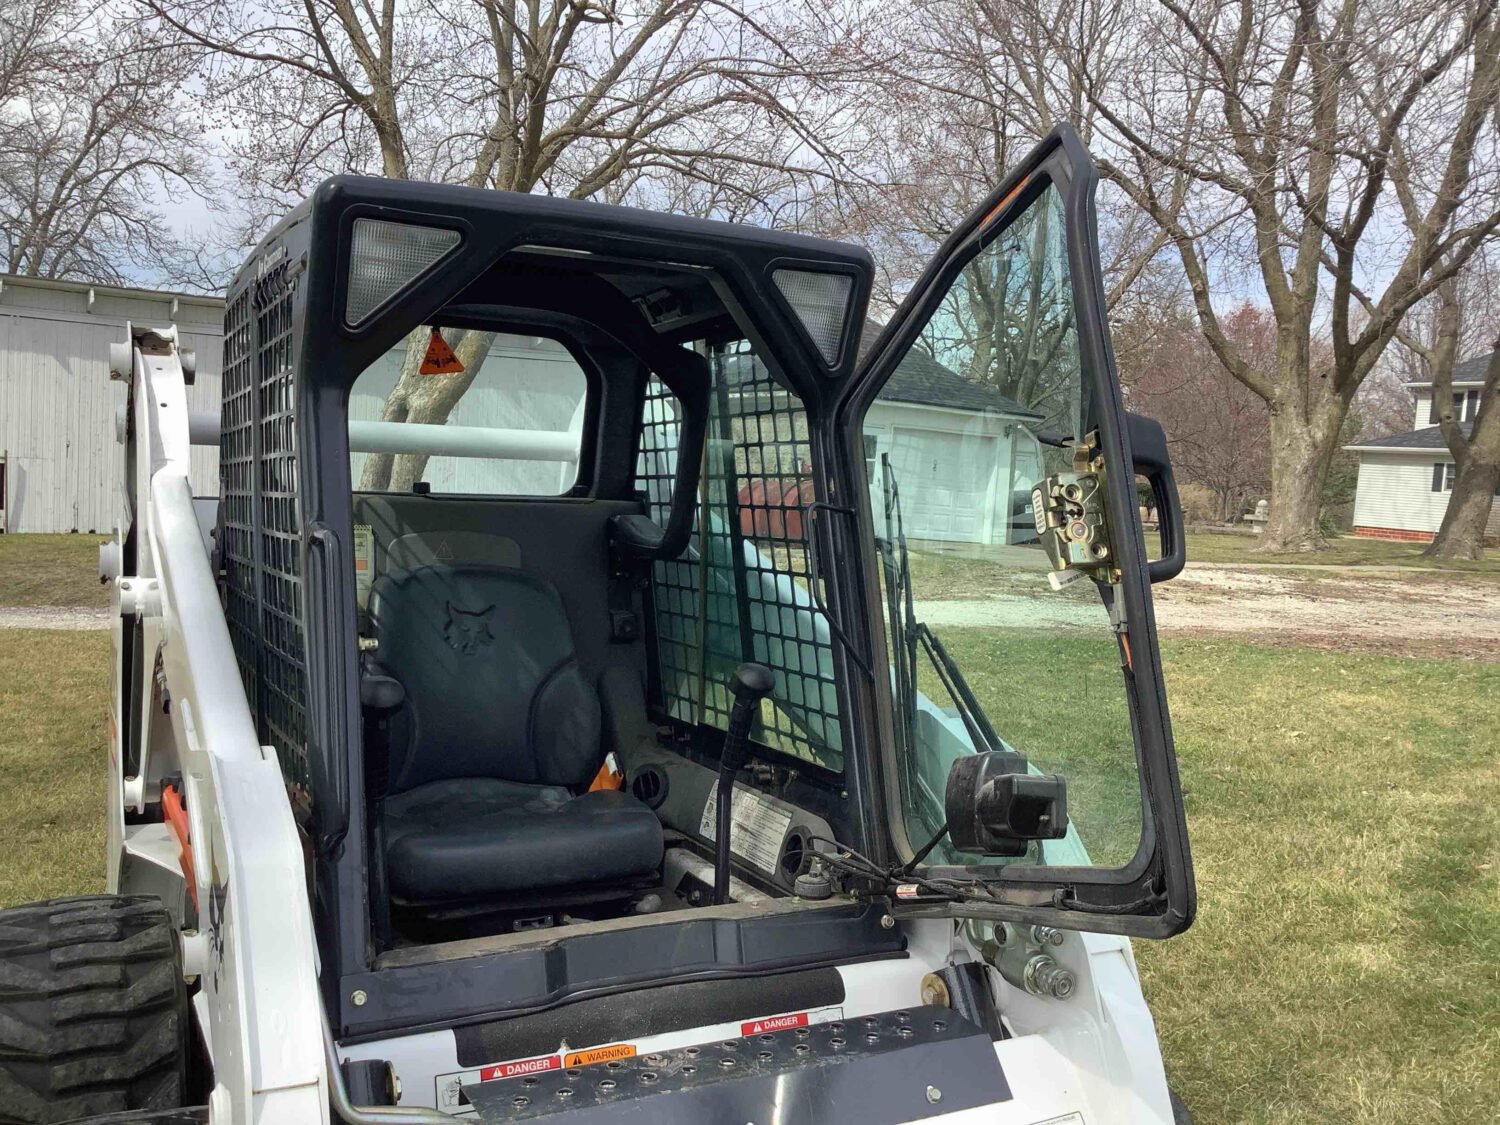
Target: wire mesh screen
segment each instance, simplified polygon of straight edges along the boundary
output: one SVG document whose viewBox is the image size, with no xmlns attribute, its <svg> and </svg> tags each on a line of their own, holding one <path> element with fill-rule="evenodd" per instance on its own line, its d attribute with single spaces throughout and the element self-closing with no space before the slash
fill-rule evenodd
<svg viewBox="0 0 1500 1125">
<path fill-rule="evenodd" d="M 729 676 L 745 659 L 764 663 L 776 673 L 776 689 L 762 709 L 754 737 L 764 745 L 836 770 L 843 765 L 831 643 L 827 623 L 809 592 L 806 507 L 815 498 L 806 414 L 799 399 L 774 381 L 745 343 L 712 353 L 713 390 L 708 437 L 690 548 L 677 560 L 656 563 L 653 574 L 654 619 L 663 707 L 673 719 L 725 728 L 730 710 Z M 666 522 L 677 447 L 677 400 L 653 380 L 647 392 L 638 480 L 656 523 Z"/>
<path fill-rule="evenodd" d="M 226 311 L 221 390 L 220 487 L 220 554 L 225 573 L 225 598 L 226 616 L 242 680 L 252 712 L 259 713 L 258 678 L 258 601 L 254 557 L 255 515 L 255 385 L 252 355 L 251 293 L 247 287 L 230 302 Z"/>
<path fill-rule="evenodd" d="M 303 620 L 292 326 L 293 283 L 286 281 L 285 266 L 258 282 L 256 288 L 257 335 L 256 369 L 259 395 L 260 603 L 262 656 L 260 712 L 269 740 L 276 747 L 289 783 L 303 788 L 307 786 L 306 709 L 307 682 Z"/>
<path fill-rule="evenodd" d="M 221 408 L 220 477 L 226 612 L 247 697 L 256 719 L 259 737 L 275 746 L 298 813 L 309 810 L 306 706 L 307 684 L 303 618 L 293 356 L 292 307 L 295 285 L 283 265 L 233 296 L 227 309 Z"/>
</svg>

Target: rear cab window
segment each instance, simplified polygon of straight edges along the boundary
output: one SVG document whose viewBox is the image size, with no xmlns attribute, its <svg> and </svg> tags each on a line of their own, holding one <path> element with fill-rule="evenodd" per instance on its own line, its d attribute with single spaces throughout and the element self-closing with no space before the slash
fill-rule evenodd
<svg viewBox="0 0 1500 1125">
<path fill-rule="evenodd" d="M 558 496 L 568 494 L 578 482 L 588 384 L 584 370 L 565 346 L 551 338 L 455 328 L 422 326 L 360 374 L 352 387 L 349 406 L 351 476 L 356 492 L 410 492 L 418 485 L 435 494 L 482 496 Z M 442 426 L 443 432 L 403 433 L 402 426 Z"/>
</svg>

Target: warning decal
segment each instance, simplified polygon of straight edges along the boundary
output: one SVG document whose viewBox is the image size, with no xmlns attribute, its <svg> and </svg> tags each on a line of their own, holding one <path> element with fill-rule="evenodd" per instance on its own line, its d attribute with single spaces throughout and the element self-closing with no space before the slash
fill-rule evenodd
<svg viewBox="0 0 1500 1125">
<path fill-rule="evenodd" d="M 354 562 L 357 602 L 362 608 L 366 605 L 374 574 L 374 539 L 372 526 L 367 524 L 355 524 L 354 529 Z"/>
<path fill-rule="evenodd" d="M 633 1057 L 638 1053 L 634 1044 L 621 1043 L 572 1052 L 566 1055 L 565 1063 L 569 1068 Z"/>
<path fill-rule="evenodd" d="M 512 1061 L 481 1068 L 479 1081 L 484 1082 L 544 1072 L 562 1068 L 562 1061 L 559 1055 L 552 1055 Z"/>
<path fill-rule="evenodd" d="M 809 1013 L 802 1012 L 793 1014 L 769 1017 L 741 1023 L 741 1036 L 748 1036 L 803 1027 L 809 1025 Z"/>
<path fill-rule="evenodd" d="M 731 800 L 731 850 L 764 870 L 774 873 L 792 817 L 791 811 L 764 797 L 754 790 L 736 787 Z M 711 842 L 715 840 L 717 823 L 717 788 L 710 790 L 700 824 L 700 834 Z"/>
<path fill-rule="evenodd" d="M 419 373 L 425 375 L 462 373 L 464 367 L 435 325 L 432 329 L 426 352 L 419 368 Z"/>
</svg>

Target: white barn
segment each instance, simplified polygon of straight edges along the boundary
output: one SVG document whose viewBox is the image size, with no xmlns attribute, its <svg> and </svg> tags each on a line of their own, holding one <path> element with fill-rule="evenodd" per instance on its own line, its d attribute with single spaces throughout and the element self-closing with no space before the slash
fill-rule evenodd
<svg viewBox="0 0 1500 1125">
<path fill-rule="evenodd" d="M 1450 498 L 1457 469 L 1439 429 L 1431 382 L 1407 382 L 1416 399 L 1413 430 L 1344 447 L 1360 456 L 1352 532 L 1355 536 L 1430 543 L 1440 527 Z M 1489 354 L 1464 361 L 1454 368 L 1453 405 L 1461 427 L 1467 435 L 1478 412 Z M 1492 505 L 1486 535 L 1500 541 L 1500 505 Z"/>
<path fill-rule="evenodd" d="M 118 517 L 121 463 L 116 440 L 116 415 L 125 402 L 125 385 L 111 380 L 108 373 L 109 344 L 125 340 L 125 322 L 156 325 L 178 324 L 183 347 L 197 350 L 197 380 L 189 390 L 190 410 L 217 410 L 220 396 L 221 344 L 224 302 L 219 298 L 20 277 L 0 276 L 0 506 L 4 512 L 0 527 L 16 532 L 109 531 Z M 205 448 L 193 450 L 191 472 L 194 490 L 201 493 L 217 493 L 217 451 Z"/>
</svg>

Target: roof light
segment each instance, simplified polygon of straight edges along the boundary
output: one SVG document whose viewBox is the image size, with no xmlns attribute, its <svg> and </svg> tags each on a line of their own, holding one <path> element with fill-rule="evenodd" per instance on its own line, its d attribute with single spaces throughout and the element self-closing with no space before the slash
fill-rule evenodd
<svg viewBox="0 0 1500 1125">
<path fill-rule="evenodd" d="M 798 317 L 827 364 L 832 367 L 839 358 L 852 287 L 852 277 L 847 274 L 805 270 L 777 269 L 772 274 L 773 281 Z"/>
<path fill-rule="evenodd" d="M 373 311 L 408 286 L 454 249 L 461 240 L 460 234 L 453 230 L 371 219 L 356 219 L 353 226 L 345 320 L 352 326 L 357 326 L 369 317 Z"/>
</svg>

